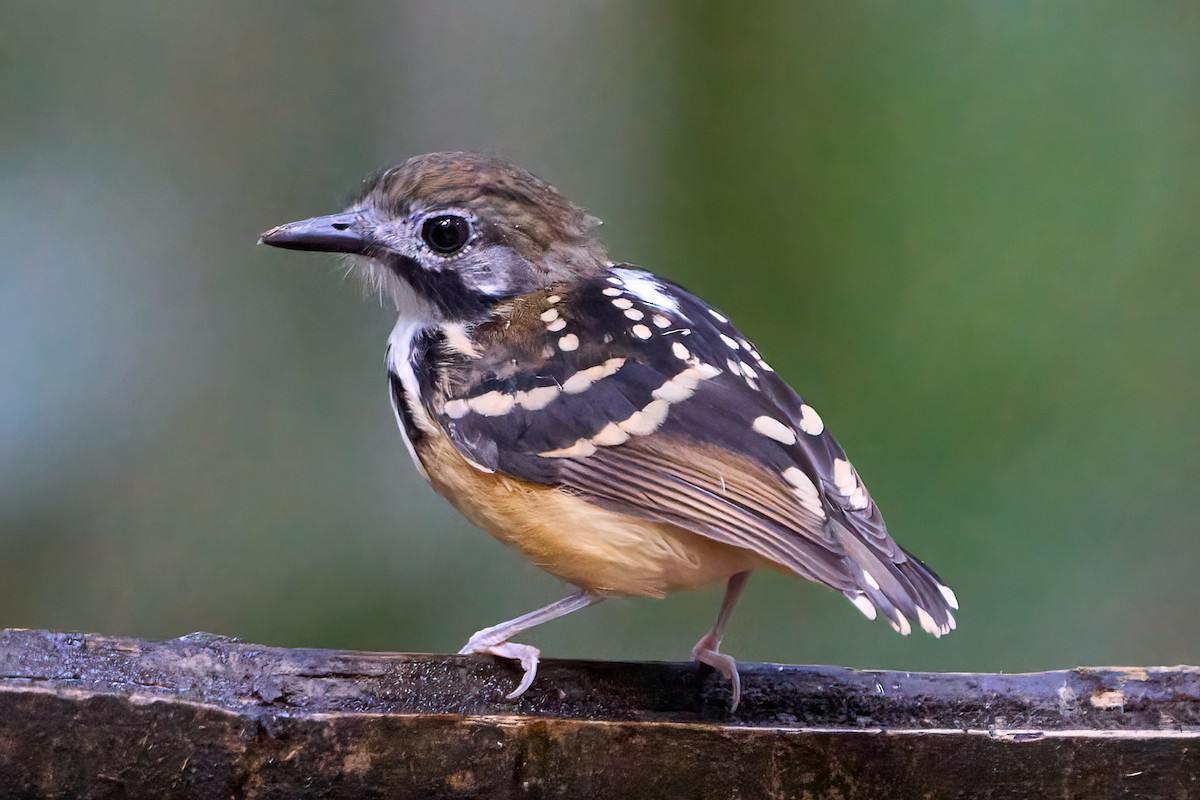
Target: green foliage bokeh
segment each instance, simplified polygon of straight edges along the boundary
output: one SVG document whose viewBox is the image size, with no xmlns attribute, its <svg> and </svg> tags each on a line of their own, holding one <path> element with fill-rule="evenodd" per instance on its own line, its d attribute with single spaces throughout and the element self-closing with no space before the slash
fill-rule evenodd
<svg viewBox="0 0 1200 800">
<path fill-rule="evenodd" d="M 367 173 L 421 151 L 462 148 L 499 153 L 539 173 L 602 218 L 611 253 L 682 282 L 723 308 L 821 413 L 864 475 L 898 540 L 941 572 L 963 601 L 959 631 L 938 642 L 869 624 L 839 596 L 779 575 L 756 576 L 734 617 L 725 648 L 740 658 L 912 669 L 1029 670 L 1093 663 L 1200 663 L 1200 530 L 1191 501 L 1200 478 L 1200 11 L 1191 3 L 787 3 L 479 2 L 455 4 L 132 3 L 113 10 L 81 3 L 0 4 L 0 596 L 0 626 L 66 628 L 164 638 L 203 629 L 270 644 L 452 652 L 475 630 L 555 599 L 563 587 L 459 518 L 411 468 L 387 406 L 381 354 L 393 314 L 344 280 L 332 258 L 255 249 L 257 233 L 275 224 L 338 209 Z M 712 621 L 720 589 L 652 601 L 614 601 L 529 634 L 551 656 L 680 659 Z"/>
</svg>

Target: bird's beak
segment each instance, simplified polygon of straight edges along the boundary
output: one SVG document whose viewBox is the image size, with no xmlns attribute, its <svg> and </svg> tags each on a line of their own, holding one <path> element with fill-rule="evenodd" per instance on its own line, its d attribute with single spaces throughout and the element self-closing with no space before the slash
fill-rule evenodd
<svg viewBox="0 0 1200 800">
<path fill-rule="evenodd" d="M 364 255 L 373 244 L 370 236 L 366 233 L 362 222 L 356 213 L 344 213 L 307 219 L 278 226 L 262 234 L 259 243 L 287 249 Z"/>
</svg>

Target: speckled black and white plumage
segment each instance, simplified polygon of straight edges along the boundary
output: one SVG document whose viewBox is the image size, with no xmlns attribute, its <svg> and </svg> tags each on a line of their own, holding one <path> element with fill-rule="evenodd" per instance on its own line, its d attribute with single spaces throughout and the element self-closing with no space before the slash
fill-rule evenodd
<svg viewBox="0 0 1200 800">
<path fill-rule="evenodd" d="M 345 253 L 369 286 L 393 299 L 401 315 L 387 345 L 391 403 L 416 466 L 458 509 L 502 541 L 515 544 L 546 569 L 580 587 L 578 594 L 474 635 L 463 651 L 519 659 L 526 669 L 517 697 L 534 679 L 538 650 L 509 641 L 516 632 L 596 602 L 612 592 L 653 596 L 726 578 L 728 590 L 717 621 L 692 654 L 731 677 L 735 707 L 739 688 L 735 662 L 719 650 L 721 629 L 751 570 L 769 565 L 840 590 L 870 619 L 880 613 L 905 635 L 915 624 L 936 637 L 955 628 L 956 597 L 933 572 L 896 545 L 856 471 L 816 410 L 791 389 L 725 315 L 677 285 L 633 266 L 613 263 L 595 233 L 596 220 L 541 180 L 501 160 L 464 153 L 437 153 L 414 158 L 378 176 L 347 212 L 277 227 L 262 238 L 276 247 Z"/>
<path fill-rule="evenodd" d="M 567 286 L 555 286 L 516 300 L 494 318 L 454 334 L 472 346 L 454 348 L 439 325 L 421 328 L 412 335 L 409 364 L 420 388 L 421 413 L 441 428 L 471 464 L 549 486 L 565 487 L 592 502 L 626 513 L 670 522 L 723 542 L 750 549 L 798 574 L 841 591 L 872 619 L 877 608 L 902 633 L 914 622 L 936 636 L 953 629 L 955 598 L 933 572 L 896 545 L 859 477 L 815 410 L 780 378 L 743 334 L 720 313 L 677 285 L 625 264 Z M 763 469 L 757 484 L 748 487 L 741 460 L 721 470 L 697 468 L 695 455 L 700 451 L 734 454 Z M 393 368 L 392 381 L 398 385 L 400 368 Z"/>
</svg>

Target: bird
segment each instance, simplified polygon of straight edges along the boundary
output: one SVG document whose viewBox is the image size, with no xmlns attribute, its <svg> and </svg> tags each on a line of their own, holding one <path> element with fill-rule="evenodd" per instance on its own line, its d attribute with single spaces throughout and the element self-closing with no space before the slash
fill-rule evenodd
<svg viewBox="0 0 1200 800">
<path fill-rule="evenodd" d="M 368 179 L 346 211 L 277 226 L 261 234 L 260 243 L 284 249 L 342 254 L 370 290 L 394 302 L 399 318 L 387 341 L 386 362 L 391 404 L 408 452 L 421 475 L 467 519 L 576 589 L 555 603 L 474 633 L 460 652 L 519 661 L 523 675 L 508 699 L 523 696 L 536 676 L 540 650 L 512 640 L 518 633 L 615 596 L 655 597 L 724 581 L 725 592 L 714 624 L 692 649 L 692 659 L 717 670 L 729 681 L 731 710 L 741 702 L 741 683 L 736 660 L 719 649 L 727 621 L 753 570 L 766 569 L 797 575 L 840 592 L 870 620 L 880 614 L 902 635 L 915 625 L 936 637 L 955 629 L 956 595 L 934 572 L 895 543 L 862 479 L 815 409 L 785 382 L 728 316 L 679 285 L 631 264 L 613 261 L 596 232 L 600 221 L 533 174 L 497 157 L 461 152 L 437 152 L 413 157 Z"/>
</svg>

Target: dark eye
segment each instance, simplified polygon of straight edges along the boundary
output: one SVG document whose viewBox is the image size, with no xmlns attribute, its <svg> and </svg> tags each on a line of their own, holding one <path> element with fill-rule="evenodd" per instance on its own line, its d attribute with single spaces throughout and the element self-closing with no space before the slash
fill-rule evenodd
<svg viewBox="0 0 1200 800">
<path fill-rule="evenodd" d="M 422 236 L 426 244 L 434 251 L 443 255 L 452 254 L 462 249 L 469 241 L 471 234 L 470 225 L 466 219 L 455 215 L 439 215 L 428 219 L 423 223 Z"/>
</svg>

